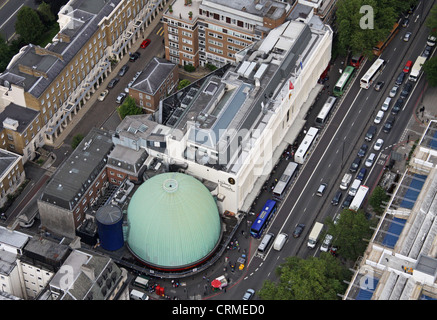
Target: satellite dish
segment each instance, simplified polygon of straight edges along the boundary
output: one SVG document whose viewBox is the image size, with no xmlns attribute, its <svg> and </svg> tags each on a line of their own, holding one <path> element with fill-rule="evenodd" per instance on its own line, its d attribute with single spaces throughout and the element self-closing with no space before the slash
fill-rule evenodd
<svg viewBox="0 0 437 320">
<path fill-rule="evenodd" d="M 4 82 L 4 86 L 10 89 L 10 85 L 9 81 L 5 80 Z"/>
</svg>

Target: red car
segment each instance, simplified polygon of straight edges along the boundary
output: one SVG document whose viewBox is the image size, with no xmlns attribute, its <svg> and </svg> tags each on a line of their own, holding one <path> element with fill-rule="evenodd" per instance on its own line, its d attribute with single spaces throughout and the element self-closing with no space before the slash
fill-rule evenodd
<svg viewBox="0 0 437 320">
<path fill-rule="evenodd" d="M 412 65 L 412 61 L 411 60 L 407 61 L 407 62 L 403 70 L 404 73 L 409 73 L 410 69 Z"/>
<path fill-rule="evenodd" d="M 151 42 L 151 40 L 149 39 L 144 40 L 141 44 L 141 48 L 146 48 Z"/>
</svg>

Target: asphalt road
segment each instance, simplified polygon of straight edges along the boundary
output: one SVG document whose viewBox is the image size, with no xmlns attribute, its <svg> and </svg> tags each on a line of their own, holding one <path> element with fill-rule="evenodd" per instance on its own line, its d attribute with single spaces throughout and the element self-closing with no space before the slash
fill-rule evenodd
<svg viewBox="0 0 437 320">
<path fill-rule="evenodd" d="M 14 37 L 15 33 L 15 27 L 16 17 L 19 10 L 24 6 L 28 6 L 32 8 L 37 8 L 37 6 L 33 0 L 0 0 L 0 33 L 3 37 L 5 39 L 9 41 Z"/>
<path fill-rule="evenodd" d="M 359 88 L 359 80 L 373 63 L 367 61 L 338 105 L 336 113 L 325 128 L 316 148 L 302 168 L 287 198 L 282 203 L 279 211 L 265 233 L 271 232 L 276 235 L 282 231 L 291 235 L 296 223 L 303 223 L 307 226 L 299 239 L 290 238 L 280 252 L 270 249 L 263 259 L 252 256 L 245 278 L 227 292 L 226 299 L 240 299 L 247 288 L 260 289 L 265 279 L 276 280 L 274 269 L 289 256 L 298 256 L 304 258 L 319 255 L 320 240 L 315 249 L 309 249 L 306 244 L 311 229 L 316 221 L 323 223 L 326 217 L 333 217 L 341 211 L 341 206 L 331 206 L 331 199 L 339 188 L 340 181 L 344 173 L 348 172 L 351 164 L 364 140 L 364 136 L 369 126 L 374 125 L 373 120 L 392 87 L 397 76 L 409 59 L 414 62 L 424 49 L 429 31 L 423 25 L 424 18 L 416 16 L 429 11 L 432 4 L 428 2 L 424 10 L 419 6 L 410 18 L 410 26 L 401 29 L 380 57 L 388 62 L 378 80 L 385 80 L 385 85 L 379 93 L 372 88 L 367 90 Z M 367 153 L 373 152 L 377 153 L 377 160 L 363 182 L 370 187 L 369 195 L 376 185 L 392 150 L 396 148 L 410 118 L 420 98 L 420 94 L 426 81 L 422 78 L 416 85 L 404 105 L 404 109 L 397 115 L 393 129 L 387 134 L 382 132 L 382 127 L 390 112 L 385 113 L 384 119 L 377 126 L 378 130 L 375 138 L 368 144 L 370 149 Z M 322 198 L 314 194 L 321 182 L 328 183 L 328 189 Z M 384 145 L 379 153 L 373 150 L 373 145 L 377 138 L 384 138 Z M 406 31 L 411 31 L 413 35 L 409 42 L 403 42 L 403 37 Z M 251 239 L 252 254 L 261 240 Z M 391 107 L 399 96 L 399 92 L 392 102 Z M 343 192 L 343 200 L 347 192 Z"/>
</svg>

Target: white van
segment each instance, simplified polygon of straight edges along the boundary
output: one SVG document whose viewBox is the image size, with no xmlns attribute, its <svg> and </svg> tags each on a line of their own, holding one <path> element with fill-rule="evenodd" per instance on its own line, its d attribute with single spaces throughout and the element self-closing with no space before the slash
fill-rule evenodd
<svg viewBox="0 0 437 320">
<path fill-rule="evenodd" d="M 352 196 L 355 196 L 357 191 L 361 184 L 361 181 L 359 179 L 355 179 L 352 184 L 349 190 L 348 194 Z"/>
<path fill-rule="evenodd" d="M 286 242 L 288 238 L 288 235 L 284 233 L 280 233 L 276 238 L 273 244 L 273 249 L 280 251 Z"/>
<path fill-rule="evenodd" d="M 386 111 L 389 109 L 392 98 L 388 97 L 386 97 L 386 98 L 382 106 L 381 105 L 381 110 L 385 112 Z"/>
<path fill-rule="evenodd" d="M 344 173 L 346 174 L 344 175 L 340 184 L 340 189 L 345 190 L 348 188 L 350 181 L 351 183 L 352 178 L 352 174 L 348 173 Z"/>
<path fill-rule="evenodd" d="M 270 233 L 267 233 L 263 238 L 258 248 L 258 252 L 260 253 L 264 253 L 267 249 L 269 246 L 271 242 L 274 237 L 274 234 Z"/>
<path fill-rule="evenodd" d="M 132 291 L 131 289 L 130 298 L 133 300 L 148 300 L 149 298 L 146 294 L 142 292 L 135 289 L 133 289 Z"/>
</svg>

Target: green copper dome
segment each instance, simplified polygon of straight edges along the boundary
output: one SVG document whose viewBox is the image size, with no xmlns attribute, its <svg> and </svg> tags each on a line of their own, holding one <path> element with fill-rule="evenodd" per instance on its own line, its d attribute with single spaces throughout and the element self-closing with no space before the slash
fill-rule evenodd
<svg viewBox="0 0 437 320">
<path fill-rule="evenodd" d="M 165 173 L 153 177 L 142 184 L 134 194 L 128 206 L 128 232 L 127 241 L 129 248 L 134 255 L 146 264 L 159 269 L 175 270 L 188 268 L 200 263 L 210 256 L 216 248 L 221 237 L 221 223 L 216 203 L 209 191 L 201 182 L 191 176 L 180 173 Z"/>
</svg>

